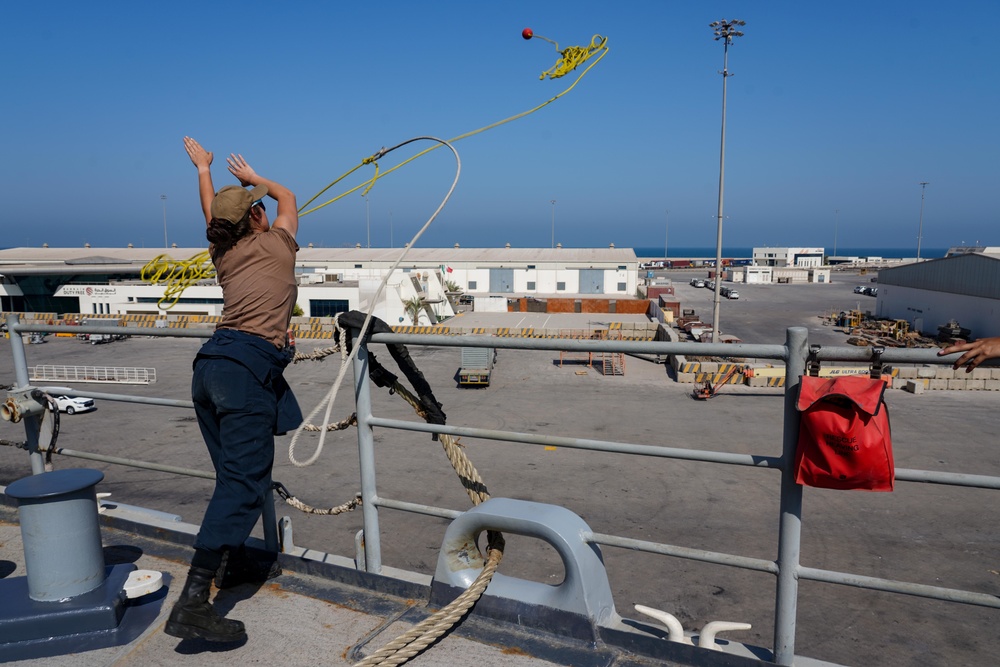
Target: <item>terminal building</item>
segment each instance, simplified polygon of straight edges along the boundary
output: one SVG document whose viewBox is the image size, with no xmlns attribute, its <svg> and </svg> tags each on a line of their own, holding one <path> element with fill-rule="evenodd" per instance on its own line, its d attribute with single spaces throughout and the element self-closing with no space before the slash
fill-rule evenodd
<svg viewBox="0 0 1000 667">
<path fill-rule="evenodd" d="M 754 247 L 751 266 L 730 266 L 724 277 L 735 282 L 748 284 L 787 283 L 830 283 L 830 269 L 824 262 L 824 247 Z"/>
<path fill-rule="evenodd" d="M 596 297 L 632 299 L 637 295 L 639 277 L 638 260 L 631 248 L 472 248 L 411 248 L 389 278 L 384 292 L 376 297 L 379 286 L 405 249 L 365 248 L 317 248 L 310 246 L 298 251 L 295 268 L 299 287 L 298 304 L 305 317 L 323 317 L 350 310 L 368 310 L 374 302 L 374 315 L 391 324 L 412 323 L 413 311 L 406 306 L 416 298 L 420 303 L 417 324 L 432 324 L 455 314 L 451 298 L 461 294 L 477 299 L 477 308 L 505 311 L 508 297 Z M 197 281 L 185 289 L 171 308 L 163 298 L 167 283 L 151 284 L 140 279 L 141 268 L 164 253 L 164 249 L 136 248 L 41 248 L 0 249 L 0 310 L 37 313 L 221 315 L 222 293 L 214 278 Z M 167 253 L 172 260 L 183 261 L 204 252 L 204 248 L 171 248 Z"/>
<path fill-rule="evenodd" d="M 753 250 L 753 266 L 784 268 L 792 267 L 797 268 L 814 268 L 824 266 L 824 248 L 810 247 L 783 247 L 777 248 L 771 247 L 755 248 Z"/>
</svg>

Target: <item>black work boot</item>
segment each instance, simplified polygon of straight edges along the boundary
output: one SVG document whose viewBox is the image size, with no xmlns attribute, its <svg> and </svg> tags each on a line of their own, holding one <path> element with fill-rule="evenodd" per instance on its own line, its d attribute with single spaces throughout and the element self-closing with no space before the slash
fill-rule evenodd
<svg viewBox="0 0 1000 667">
<path fill-rule="evenodd" d="M 214 642 L 231 642 L 244 641 L 247 637 L 243 622 L 227 619 L 218 614 L 209 602 L 209 598 L 212 580 L 215 573 L 211 570 L 192 566 L 189 571 L 187 580 L 179 598 L 172 609 L 165 627 L 166 634 L 176 637 L 190 639 L 198 638 Z"/>
<path fill-rule="evenodd" d="M 229 588 L 246 583 L 263 583 L 282 574 L 282 570 L 277 560 L 276 554 L 268 554 L 265 559 L 259 560 L 255 557 L 250 555 L 242 545 L 238 548 L 230 550 L 224 559 L 215 576 L 215 585 L 221 589 Z"/>
</svg>

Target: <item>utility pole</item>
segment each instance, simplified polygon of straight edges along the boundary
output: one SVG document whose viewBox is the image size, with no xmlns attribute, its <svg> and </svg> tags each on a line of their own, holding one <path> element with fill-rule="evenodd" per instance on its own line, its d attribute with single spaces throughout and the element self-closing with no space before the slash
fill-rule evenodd
<svg viewBox="0 0 1000 667">
<path fill-rule="evenodd" d="M 555 208 L 556 200 L 552 199 L 554 200 L 550 200 L 551 206 L 552 233 L 551 248 L 555 248 L 554 234 L 555 226 Z"/>
<path fill-rule="evenodd" d="M 837 235 L 839 223 L 839 209 L 835 209 L 835 225 L 834 246 L 833 255 L 836 256 L 837 254 Z"/>
<path fill-rule="evenodd" d="M 371 248 L 370 239 L 370 216 L 369 199 L 367 195 L 363 195 L 365 200 L 366 208 L 366 219 L 367 241 L 367 248 Z"/>
<path fill-rule="evenodd" d="M 921 190 L 921 200 L 918 231 L 917 244 L 917 261 L 919 262 L 921 258 L 922 223 L 925 194 L 925 189 L 929 182 L 920 182 Z"/>
<path fill-rule="evenodd" d="M 668 222 L 669 210 L 665 210 L 665 233 L 664 256 L 664 260 L 667 260 L 668 243 L 669 233 L 669 224 Z"/>
<path fill-rule="evenodd" d="M 724 180 L 725 155 L 727 80 L 731 75 L 728 70 L 728 47 L 732 42 L 733 38 L 745 35 L 738 29 L 745 25 L 745 21 L 739 20 L 728 21 L 724 19 L 710 24 L 713 29 L 716 41 L 722 40 L 724 44 L 724 67 L 721 72 L 723 79 L 722 110 L 719 189 L 718 200 L 716 257 L 715 270 L 715 287 L 713 313 L 713 322 L 712 343 L 719 343 L 719 316 L 721 297 L 722 228 L 723 224 Z"/>
<path fill-rule="evenodd" d="M 164 193 L 160 197 L 162 202 L 163 210 L 164 232 L 164 247 L 168 248 L 167 224 L 166 217 L 166 210 L 165 205 L 167 197 Z"/>
</svg>

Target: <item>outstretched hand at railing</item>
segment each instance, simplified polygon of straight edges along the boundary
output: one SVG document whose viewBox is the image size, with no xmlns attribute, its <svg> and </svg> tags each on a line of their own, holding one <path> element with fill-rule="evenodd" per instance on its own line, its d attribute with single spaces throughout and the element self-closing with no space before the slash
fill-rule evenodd
<svg viewBox="0 0 1000 667">
<path fill-rule="evenodd" d="M 957 369 L 964 365 L 968 374 L 986 360 L 1000 357 L 1000 337 L 982 338 L 970 343 L 961 343 L 944 348 L 938 354 L 942 356 L 960 352 L 966 352 L 954 362 L 953 368 Z"/>
</svg>

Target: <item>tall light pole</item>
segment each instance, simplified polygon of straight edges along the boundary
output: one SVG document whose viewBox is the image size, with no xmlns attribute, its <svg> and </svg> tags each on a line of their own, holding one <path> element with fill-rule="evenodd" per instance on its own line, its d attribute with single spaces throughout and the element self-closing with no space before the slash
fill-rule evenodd
<svg viewBox="0 0 1000 667">
<path fill-rule="evenodd" d="M 924 206 L 925 189 L 929 182 L 920 182 L 921 190 L 921 200 L 918 231 L 917 244 L 917 261 L 920 261 L 921 253 L 922 227 L 922 222 Z"/>
<path fill-rule="evenodd" d="M 369 199 L 367 195 L 361 195 L 364 197 L 366 206 L 366 219 L 367 241 L 367 247 L 370 248 L 370 216 Z"/>
<path fill-rule="evenodd" d="M 723 223 L 724 177 L 726 122 L 726 103 L 727 79 L 731 75 L 728 70 L 728 48 L 734 37 L 743 36 L 743 32 L 738 29 L 746 24 L 741 20 L 728 21 L 724 19 L 710 24 L 715 36 L 716 41 L 722 40 L 724 44 L 724 67 L 721 72 L 723 79 L 722 110 L 718 212 L 715 274 L 715 288 L 713 314 L 713 322 L 712 343 L 719 343 L 719 315 L 721 296 L 722 227 Z"/>
<path fill-rule="evenodd" d="M 552 231 L 552 242 L 551 246 L 554 250 L 555 244 L 554 237 L 555 221 L 554 223 L 555 208 L 556 200 L 552 199 L 554 200 L 550 200 L 551 206 Z"/>
<path fill-rule="evenodd" d="M 839 209 L 835 209 L 835 227 L 834 244 L 833 255 L 836 256 L 837 254 L 837 235 L 839 223 Z"/>
<path fill-rule="evenodd" d="M 665 235 L 664 254 L 664 258 L 665 262 L 667 258 L 668 243 L 669 233 L 669 226 L 668 222 L 669 210 L 665 210 Z"/>
<path fill-rule="evenodd" d="M 164 193 L 160 197 L 162 203 L 163 209 L 164 231 L 164 247 L 168 248 L 167 226 L 165 205 L 167 197 Z"/>
</svg>

